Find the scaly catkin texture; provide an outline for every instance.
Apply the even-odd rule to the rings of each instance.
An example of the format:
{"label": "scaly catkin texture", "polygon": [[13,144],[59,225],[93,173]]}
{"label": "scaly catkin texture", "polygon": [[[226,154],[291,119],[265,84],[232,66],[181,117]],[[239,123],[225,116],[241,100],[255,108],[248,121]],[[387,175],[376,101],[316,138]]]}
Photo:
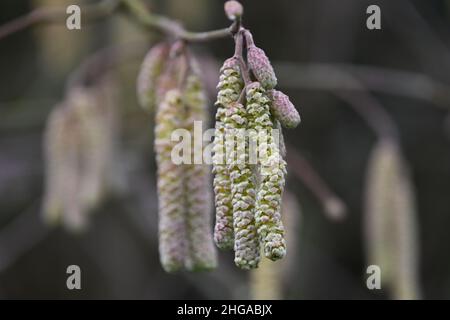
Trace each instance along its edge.
{"label": "scaly catkin texture", "polygon": [[155,109],[156,99],[156,86],[158,78],[162,73],[166,64],[170,48],[167,43],[161,43],[152,47],[144,58],[140,70],[137,80],[137,94],[140,105],[145,111],[151,112]]}
{"label": "scaly catkin texture", "polygon": [[292,103],[287,95],[280,91],[274,89],[267,91],[268,95],[271,100],[271,111],[274,116],[284,127],[289,128],[293,128],[297,127],[300,123],[301,119],[299,114],[295,107]]}
{"label": "scaly catkin texture", "polygon": [[216,213],[216,218],[214,234],[215,241],[218,247],[222,249],[232,249],[234,245],[233,218],[233,213],[231,201],[231,183],[229,173],[225,161],[224,130],[225,130],[226,110],[227,106],[231,103],[237,101],[243,88],[243,82],[241,78],[238,61],[234,58],[227,59],[221,69],[220,80],[218,86],[219,91],[216,104],[217,108],[213,153],[213,159],[212,157],[214,178],[213,182],[214,186]]}
{"label": "scaly catkin texture", "polygon": [[[191,155],[192,164],[185,164],[185,180],[187,212],[187,233],[189,244],[189,254],[186,263],[186,269],[194,271],[214,269],[217,265],[217,255],[212,236],[212,218],[211,220],[212,208],[211,203],[212,199],[211,188],[210,169],[205,163],[194,163],[194,157],[203,154],[203,148],[196,140],[191,143],[193,147],[193,155]],[[206,96],[201,81],[197,75],[193,73],[187,77],[185,90],[183,95],[186,109],[186,129],[190,132],[192,137],[195,137],[194,132],[194,121],[201,121],[202,125],[207,126]]]}
{"label": "scaly catkin texture", "polygon": [[161,263],[166,272],[174,272],[180,270],[184,266],[187,255],[187,242],[184,188],[184,184],[179,181],[183,181],[184,173],[184,167],[179,165],[174,164],[171,158],[171,152],[175,144],[171,139],[171,135],[174,130],[181,128],[184,124],[184,108],[180,91],[176,89],[170,89],[165,95],[165,97],[160,104],[156,115],[155,136],[155,151],[156,155],[158,180],[157,184],[159,203],[159,247]]}
{"label": "scaly catkin texture", "polygon": [[229,105],[226,112],[225,133],[226,156],[227,166],[230,176],[234,226],[235,240],[234,246],[235,256],[235,264],[242,269],[252,269],[257,267],[260,259],[260,246],[255,223],[255,207],[256,191],[253,166],[249,163],[248,148],[248,143],[246,137],[246,131],[248,123],[245,107],[241,104],[236,102]]}
{"label": "scaly catkin texture", "polygon": [[267,90],[273,89],[277,84],[277,79],[273,68],[271,64],[269,59],[263,50],[255,46],[252,35],[249,31],[245,31],[245,35],[247,43],[247,57],[248,65],[253,73],[258,82]]}
{"label": "scaly catkin texture", "polygon": [[264,253],[266,257],[272,260],[280,259],[284,257],[286,252],[286,246],[284,236],[284,228],[281,219],[281,201],[285,183],[286,167],[286,161],[281,157],[278,145],[273,136],[273,123],[271,119],[269,107],[270,101],[266,94],[265,90],[258,81],[246,86],[247,110],[249,121],[249,128],[254,129],[258,134],[258,162],[260,165],[260,184],[257,196],[256,209],[256,224],[260,239],[263,244]]}

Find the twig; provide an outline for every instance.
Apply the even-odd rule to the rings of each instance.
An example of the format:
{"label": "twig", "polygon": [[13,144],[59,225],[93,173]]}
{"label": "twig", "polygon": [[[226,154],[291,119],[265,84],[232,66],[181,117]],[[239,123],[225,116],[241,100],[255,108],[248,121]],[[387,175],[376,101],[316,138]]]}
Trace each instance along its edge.
{"label": "twig", "polygon": [[398,141],[399,133],[396,125],[394,121],[379,102],[370,95],[371,94],[362,90],[355,92],[351,92],[343,90],[334,90],[333,93],[344,101],[356,112],[364,119],[367,124],[376,134],[380,139],[385,138]]}
{"label": "twig", "polygon": [[[238,60],[241,73],[245,86],[249,85],[251,82],[250,73],[249,75],[249,70],[244,60],[243,56],[243,52],[244,30],[239,31],[235,36],[235,50],[234,57]],[[239,99],[241,102],[241,98],[244,97],[244,91],[246,90],[243,90]]]}
{"label": "twig", "polygon": [[[107,16],[120,8],[126,8],[136,18],[138,22],[145,26],[162,32],[177,39],[184,40],[188,42],[199,42],[208,41],[220,38],[229,37],[233,35],[238,31],[239,25],[238,19],[228,28],[203,32],[194,32],[186,30],[177,22],[166,17],[150,13],[144,4],[139,0],[104,0],[97,4],[87,5],[83,8],[83,18],[89,20],[93,20]],[[66,8],[39,8],[28,14],[0,26],[0,39],[31,26],[40,23],[49,23],[62,21],[67,17],[66,12]]]}
{"label": "twig", "polygon": [[347,209],[345,204],[328,186],[312,166],[307,159],[304,158],[294,147],[289,145],[287,154],[289,169],[298,179],[302,181],[307,188],[316,196],[322,205],[324,211],[329,218],[333,220],[340,220],[345,217]]}
{"label": "twig", "polygon": [[[0,39],[4,38],[12,34],[37,24],[42,23],[51,23],[63,21],[67,16],[65,7],[47,7],[45,8],[38,8],[27,14],[17,18],[1,26],[0,27]],[[94,20],[108,15],[118,8],[121,0],[104,0],[96,4],[87,5],[83,7],[83,18],[89,20]]]}
{"label": "twig", "polygon": [[161,15],[151,14],[140,0],[121,0],[127,8],[129,12],[133,14],[142,25],[143,25],[162,32],[177,39],[184,40],[188,42],[201,42],[208,41],[220,38],[229,37],[233,36],[238,30],[239,21],[235,21],[230,27],[222,29],[204,32],[194,32],[186,30],[177,22]]}
{"label": "twig", "polygon": [[[343,100],[356,112],[362,117],[370,128],[376,133],[379,138],[390,138],[396,140],[398,139],[398,131],[394,121],[377,100],[371,96],[366,87],[356,78],[350,74],[343,71],[336,71],[333,73],[326,73],[330,68],[323,68],[319,67],[311,74],[312,80],[317,85],[321,85],[320,89],[327,89]],[[328,87],[317,80],[317,77],[324,78],[332,79],[334,84],[339,83],[341,87],[337,88],[333,87]]]}

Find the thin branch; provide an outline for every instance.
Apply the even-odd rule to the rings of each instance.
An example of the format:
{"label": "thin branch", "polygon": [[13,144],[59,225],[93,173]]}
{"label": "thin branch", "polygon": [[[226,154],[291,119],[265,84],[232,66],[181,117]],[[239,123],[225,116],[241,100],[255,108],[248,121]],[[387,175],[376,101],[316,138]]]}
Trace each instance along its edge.
{"label": "thin branch", "polygon": [[364,119],[367,124],[376,134],[380,138],[386,138],[398,141],[399,134],[395,122],[380,103],[369,93],[362,90],[355,92],[351,92],[343,90],[336,90],[332,93],[344,101],[356,112]]}
{"label": "thin branch", "polygon": [[367,90],[426,101],[431,103],[435,106],[447,109],[450,109],[450,86],[442,83],[424,74],[407,71],[362,65],[338,64],[302,64],[287,62],[280,62],[274,64],[280,78],[280,84],[287,88],[298,88],[328,90],[350,90],[354,91]]}
{"label": "thin branch", "polygon": [[[104,0],[96,4],[83,6],[83,18],[89,20],[95,20],[109,15],[119,8],[125,8],[136,18],[138,22],[145,26],[162,32],[177,39],[184,40],[188,42],[203,42],[221,38],[230,37],[238,31],[239,27],[239,21],[237,20],[228,28],[203,32],[194,32],[186,30],[177,22],[166,17],[150,13],[141,0]],[[62,22],[67,16],[65,7],[57,8],[48,7],[37,9],[28,14],[0,26],[0,39],[34,25],[41,23],[45,23]]]}
{"label": "thin branch", "polygon": [[[244,34],[244,30],[241,30],[240,32],[235,35],[235,50],[234,57],[238,60],[242,78],[243,78],[245,86],[250,85],[251,81],[249,70],[244,60],[243,55]],[[239,99],[240,103],[242,101],[244,96],[245,96],[245,90],[243,90]]]}
{"label": "thin branch", "polygon": [[177,39],[184,40],[188,42],[201,42],[233,36],[238,30],[239,21],[235,21],[230,27],[222,29],[203,32],[194,32],[185,30],[178,22],[163,16],[150,13],[144,4],[139,0],[121,0],[131,14],[137,18],[138,22],[143,25],[162,32]]}
{"label": "thin branch", "polygon": [[324,211],[327,216],[328,217],[333,220],[340,220],[345,217],[347,209],[345,204],[330,188],[320,176],[305,157],[292,146],[288,145],[288,152],[287,154],[289,169],[298,179],[302,181],[307,188],[316,196],[322,205]]}
{"label": "thin branch", "polygon": [[[335,83],[340,83],[341,87],[337,89],[332,87],[321,87],[322,89],[326,89],[332,92],[338,97],[345,101],[354,111],[358,113],[379,138],[391,138],[397,141],[398,137],[398,131],[394,121],[379,102],[374,98],[363,84],[358,79],[347,72],[340,70],[330,74],[326,72],[330,69],[318,67],[311,75],[317,86],[318,85],[322,85],[317,78],[323,79],[326,78],[333,79]],[[354,92],[350,92],[349,88],[351,91],[358,90]]]}
{"label": "thin branch", "polygon": [[[0,39],[4,38],[12,34],[37,24],[44,23],[52,23],[64,21],[67,17],[66,11],[66,7],[47,7],[43,8],[38,8],[23,16],[17,18],[1,26],[0,27]],[[96,4],[87,5],[83,7],[83,18],[89,20],[95,20],[107,16],[117,9],[121,0],[104,0]]]}

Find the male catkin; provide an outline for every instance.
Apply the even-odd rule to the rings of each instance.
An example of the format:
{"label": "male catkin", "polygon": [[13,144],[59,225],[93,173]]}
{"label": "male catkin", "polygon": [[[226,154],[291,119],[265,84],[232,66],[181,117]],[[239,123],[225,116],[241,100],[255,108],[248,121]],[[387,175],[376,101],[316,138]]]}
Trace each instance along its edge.
{"label": "male catkin", "polygon": [[156,99],[156,87],[158,78],[162,73],[167,63],[167,58],[169,54],[170,46],[166,43],[161,43],[152,47],[144,58],[140,70],[137,80],[137,96],[140,104],[143,109],[151,113],[155,109]]}
{"label": "male catkin", "polygon": [[251,269],[257,267],[260,259],[260,245],[255,224],[255,211],[256,187],[253,166],[249,163],[248,142],[245,136],[245,131],[248,127],[248,121],[245,108],[241,103],[234,102],[229,105],[226,112],[225,128],[226,160],[231,182],[231,192],[233,213],[235,240],[234,246],[235,256],[235,264],[243,269]]}
{"label": "male catkin", "polygon": [[51,113],[48,119],[44,136],[45,177],[45,188],[43,206],[44,219],[51,224],[55,224],[60,221],[64,212],[64,205],[62,199],[62,195],[65,183],[62,178],[63,178],[65,169],[64,164],[65,143],[66,115],[65,117],[66,110],[63,105],[58,105]]}
{"label": "male catkin", "polygon": [[183,181],[184,171],[184,167],[174,164],[171,158],[171,152],[175,144],[171,139],[171,135],[173,131],[183,126],[184,122],[183,105],[181,92],[177,89],[170,89],[165,95],[164,99],[160,104],[156,115],[155,136],[155,147],[157,166],[158,179],[157,184],[159,204],[159,247],[161,263],[164,269],[168,272],[172,272],[177,271],[184,267],[187,255],[187,236],[186,225],[184,184],[179,181]]}
{"label": "male catkin", "polygon": [[218,86],[219,91],[216,104],[217,108],[215,130],[213,163],[215,203],[216,207],[216,220],[214,234],[215,241],[218,247],[222,249],[232,249],[234,245],[233,218],[233,213],[231,201],[231,183],[229,173],[225,161],[225,155],[224,136],[226,117],[226,108],[233,102],[237,101],[243,88],[243,84],[237,59],[231,58],[226,60],[221,69],[220,80]]}
{"label": "male catkin", "polygon": [[415,232],[416,228],[416,214],[412,184],[399,148],[392,140],[381,140],[375,147],[370,157],[366,180],[366,219],[365,223],[367,239],[368,263],[380,266],[383,273],[382,279],[383,284],[387,286],[395,299],[416,299],[420,298],[417,269],[417,236]]}
{"label": "male catkin", "polygon": [[110,90],[111,82],[104,79],[93,87],[79,86],[71,87],[64,101],[54,110],[49,118],[46,129],[44,151],[47,165],[46,170],[46,187],[44,199],[44,212],[46,220],[53,223],[60,222],[67,228],[74,231],[80,231],[87,225],[89,213],[98,206],[113,184],[111,180],[111,164],[114,160],[114,140],[116,128],[115,118],[116,106],[110,102]]}
{"label": "male catkin", "polygon": [[[211,217],[212,209],[211,202],[212,196],[211,192],[210,169],[206,164],[196,164],[194,161],[194,155],[203,155],[203,148],[194,141],[191,145],[193,146],[193,155],[191,155],[191,164],[185,164],[185,179],[187,214],[187,233],[189,244],[189,254],[186,263],[186,269],[191,270],[207,270],[214,269],[217,265],[217,256],[212,235],[212,224]],[[206,96],[200,79],[197,74],[192,72],[187,78],[186,85],[183,95],[186,111],[186,128],[194,137],[194,121],[201,121],[202,124],[207,124]]]}
{"label": "male catkin", "polygon": [[265,90],[258,81],[246,86],[247,110],[249,121],[249,127],[258,132],[258,161],[260,165],[260,184],[257,196],[256,209],[256,224],[260,238],[263,244],[264,252],[265,256],[271,260],[275,260],[283,258],[286,252],[286,246],[284,236],[284,228],[281,219],[281,201],[285,183],[286,167],[286,161],[281,157],[277,141],[274,141],[273,132],[273,123],[271,119],[269,104],[270,100],[267,96]]}

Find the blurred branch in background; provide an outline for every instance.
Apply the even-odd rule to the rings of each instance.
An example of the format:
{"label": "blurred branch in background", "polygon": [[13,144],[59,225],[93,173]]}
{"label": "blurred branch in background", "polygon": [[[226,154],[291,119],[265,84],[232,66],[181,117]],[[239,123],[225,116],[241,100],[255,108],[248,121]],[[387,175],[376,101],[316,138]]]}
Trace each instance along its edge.
{"label": "blurred branch in background", "polygon": [[350,92],[342,90],[335,90],[334,94],[346,102],[353,110],[359,114],[379,138],[398,140],[398,130],[394,121],[377,100],[368,93],[362,90],[354,92]]}
{"label": "blurred branch in background", "polygon": [[292,146],[287,146],[288,151],[287,155],[288,159],[289,168],[298,179],[303,182],[306,187],[317,197],[321,204],[326,215],[332,220],[339,220],[345,217],[347,209],[345,204],[328,186],[304,156]]}
{"label": "blurred branch in background", "polygon": [[[239,21],[237,20],[228,28],[204,32],[193,32],[186,30],[177,22],[166,17],[150,13],[147,9],[146,4],[139,0],[104,0],[96,4],[83,6],[83,18],[88,20],[94,20],[108,16],[118,9],[126,8],[136,19],[142,25],[162,32],[169,36],[191,42],[209,41],[218,38],[222,38],[230,36],[239,29]],[[45,23],[62,22],[67,18],[66,7],[57,8],[47,7],[37,9],[26,15],[18,18],[0,26],[0,39],[36,24]]]}
{"label": "blurred branch in background", "polygon": [[328,90],[332,91],[337,90],[365,91],[367,90],[415,99],[421,100],[432,103],[435,106],[450,109],[450,86],[434,79],[425,74],[407,71],[370,66],[361,65],[339,64],[328,64],[320,63],[302,64],[287,62],[279,62],[275,64],[275,68],[280,71],[280,80],[285,88],[296,88],[309,89]]}
{"label": "blurred branch in background", "polygon": [[[449,36],[448,27],[443,28],[438,32],[432,28],[430,21],[438,21],[442,19],[442,14],[432,14],[427,21],[424,17],[418,10],[418,5],[411,1],[390,1],[389,4],[391,10],[387,10],[387,19],[392,26],[393,31],[398,34],[398,40],[406,44],[409,48],[411,52],[417,59],[421,68],[429,72],[432,76],[449,82],[450,78],[447,71],[450,69],[450,49],[443,39]],[[404,21],[404,23],[399,23],[399,21]]]}
{"label": "blurred branch in background", "polygon": [[[385,108],[372,93],[379,93],[427,102],[424,106],[432,106],[447,110],[450,106],[450,86],[444,82],[448,64],[448,48],[411,3],[404,12],[402,6],[405,1],[390,4],[400,10],[387,11],[393,19],[397,19],[397,13],[404,18],[391,26],[413,51],[423,68],[425,73],[406,71],[408,63],[400,63],[402,69],[352,64],[280,62],[275,64],[282,86],[287,88],[329,91],[357,112],[380,139],[374,149],[383,142],[395,143],[394,149],[398,157],[402,156],[399,146],[397,125],[390,117]],[[415,246],[407,248],[416,238],[414,221],[401,219],[415,219],[408,205],[415,196],[406,184],[413,185],[413,180],[398,177],[399,184],[390,195],[403,194],[403,203],[397,203],[388,223],[394,227],[383,231],[397,236],[393,245],[383,243],[385,249],[394,246],[400,261],[398,273],[406,270],[402,276],[398,276],[398,283],[391,283],[393,297],[420,296]],[[137,251],[133,242],[125,245],[127,254],[134,257],[127,267],[139,274],[158,278],[159,274],[154,275],[140,259],[151,250],[155,251],[156,235],[156,216],[147,214],[156,211],[155,190],[150,187],[151,175],[143,177],[143,172],[150,171],[147,163],[139,168],[140,184],[136,187],[136,179],[132,180],[134,186],[149,206],[141,208],[133,206],[112,208],[111,212],[125,213],[113,231],[122,231],[123,225],[127,228],[124,233],[145,242],[141,252]],[[105,17],[119,9],[124,9],[133,22],[147,30],[159,31],[173,38],[181,38],[187,41],[203,41],[230,36],[236,26],[207,32],[194,33],[186,30],[176,21],[149,12],[143,2],[136,0],[104,0],[92,5],[83,6],[83,22]],[[50,231],[38,219],[39,206],[34,203],[26,210],[20,213],[0,230],[0,273],[14,264],[19,258],[46,238]],[[294,144],[287,147],[292,176],[300,180],[319,200],[326,215],[333,221],[346,217],[347,206],[315,169]],[[100,74],[140,55],[144,46],[127,45],[122,47],[108,47],[87,58],[70,76],[67,87],[84,82],[91,82]],[[201,296],[221,298],[228,295],[234,298],[246,297],[247,283],[225,265],[216,272],[201,276],[186,274],[177,279],[186,280]],[[124,238],[103,225],[100,232],[107,230],[103,242],[92,245],[91,241],[86,241],[85,250],[111,284],[122,276],[120,262],[126,255],[114,260],[112,253],[101,251],[105,248],[110,248],[109,236],[118,244]],[[0,27],[0,39],[30,26],[45,23],[61,22],[61,28],[65,28],[63,23],[67,15],[64,9],[39,9]],[[23,108],[40,116],[26,116],[27,123],[22,122],[25,117],[9,117],[3,117],[0,126],[9,130],[28,129],[42,123],[43,119],[40,114],[48,113],[48,109],[32,107],[34,101],[24,95]],[[293,279],[283,264],[281,269],[272,270],[272,275],[260,277],[267,283],[275,283],[267,292],[272,298],[283,297],[288,286],[294,286]],[[299,269],[299,265],[292,262],[292,255],[298,252],[299,233],[290,229],[298,224],[290,222],[291,216],[286,212],[286,219],[290,268]],[[357,38],[354,25],[345,29],[349,38],[340,50],[355,50]],[[117,298],[128,296],[122,290],[126,279],[112,285],[110,289]],[[335,59],[337,49],[328,50],[330,61],[345,61],[351,53],[344,52],[340,59]],[[342,6],[328,7],[329,15],[340,21],[342,16],[334,13]],[[332,23],[327,32],[321,34],[320,41],[329,46],[327,33],[336,27]],[[412,21],[420,32],[411,32],[410,25],[404,21]],[[252,296],[262,298],[260,290],[254,288]],[[302,271],[309,277],[320,272],[315,269],[308,272]],[[343,150],[358,149],[345,144],[338,147]],[[321,17],[323,12],[323,3],[316,2]],[[293,218],[299,218],[300,209],[293,209]],[[276,280],[284,277],[285,284],[282,288]],[[350,262],[353,258],[346,261],[345,270],[351,270]],[[345,5],[345,10],[357,10],[351,5]],[[367,185],[379,175],[373,174],[375,178],[367,177]],[[266,260],[261,269],[273,265]],[[399,108],[408,107],[408,103],[399,103]],[[260,14],[262,9],[254,7],[253,11]],[[401,167],[407,166],[406,160],[402,158]],[[342,249],[352,254],[353,247]],[[404,289],[408,282],[414,289]],[[109,260],[115,261],[116,265],[109,265]],[[404,231],[409,223],[412,229]],[[305,37],[305,47],[310,45]],[[126,226],[127,218],[132,227]],[[167,285],[167,292],[174,289]],[[313,286],[321,286],[321,280]],[[346,200],[351,208],[350,197]],[[168,12],[168,16],[179,17]],[[111,252],[119,251],[116,246]],[[218,75],[214,74],[212,84]],[[290,202],[286,201],[284,211]],[[206,63],[202,57],[202,67]],[[290,59],[287,54],[283,59]],[[395,215],[401,211],[403,215]]]}
{"label": "blurred branch in background", "polygon": [[[25,15],[15,19],[1,26],[0,27],[0,39],[4,38],[12,34],[37,24],[49,23],[64,22],[67,17],[66,7],[48,7],[38,8]],[[122,0],[104,0],[99,3],[83,6],[83,19],[94,20],[105,17],[109,15],[116,10],[121,1]]]}

